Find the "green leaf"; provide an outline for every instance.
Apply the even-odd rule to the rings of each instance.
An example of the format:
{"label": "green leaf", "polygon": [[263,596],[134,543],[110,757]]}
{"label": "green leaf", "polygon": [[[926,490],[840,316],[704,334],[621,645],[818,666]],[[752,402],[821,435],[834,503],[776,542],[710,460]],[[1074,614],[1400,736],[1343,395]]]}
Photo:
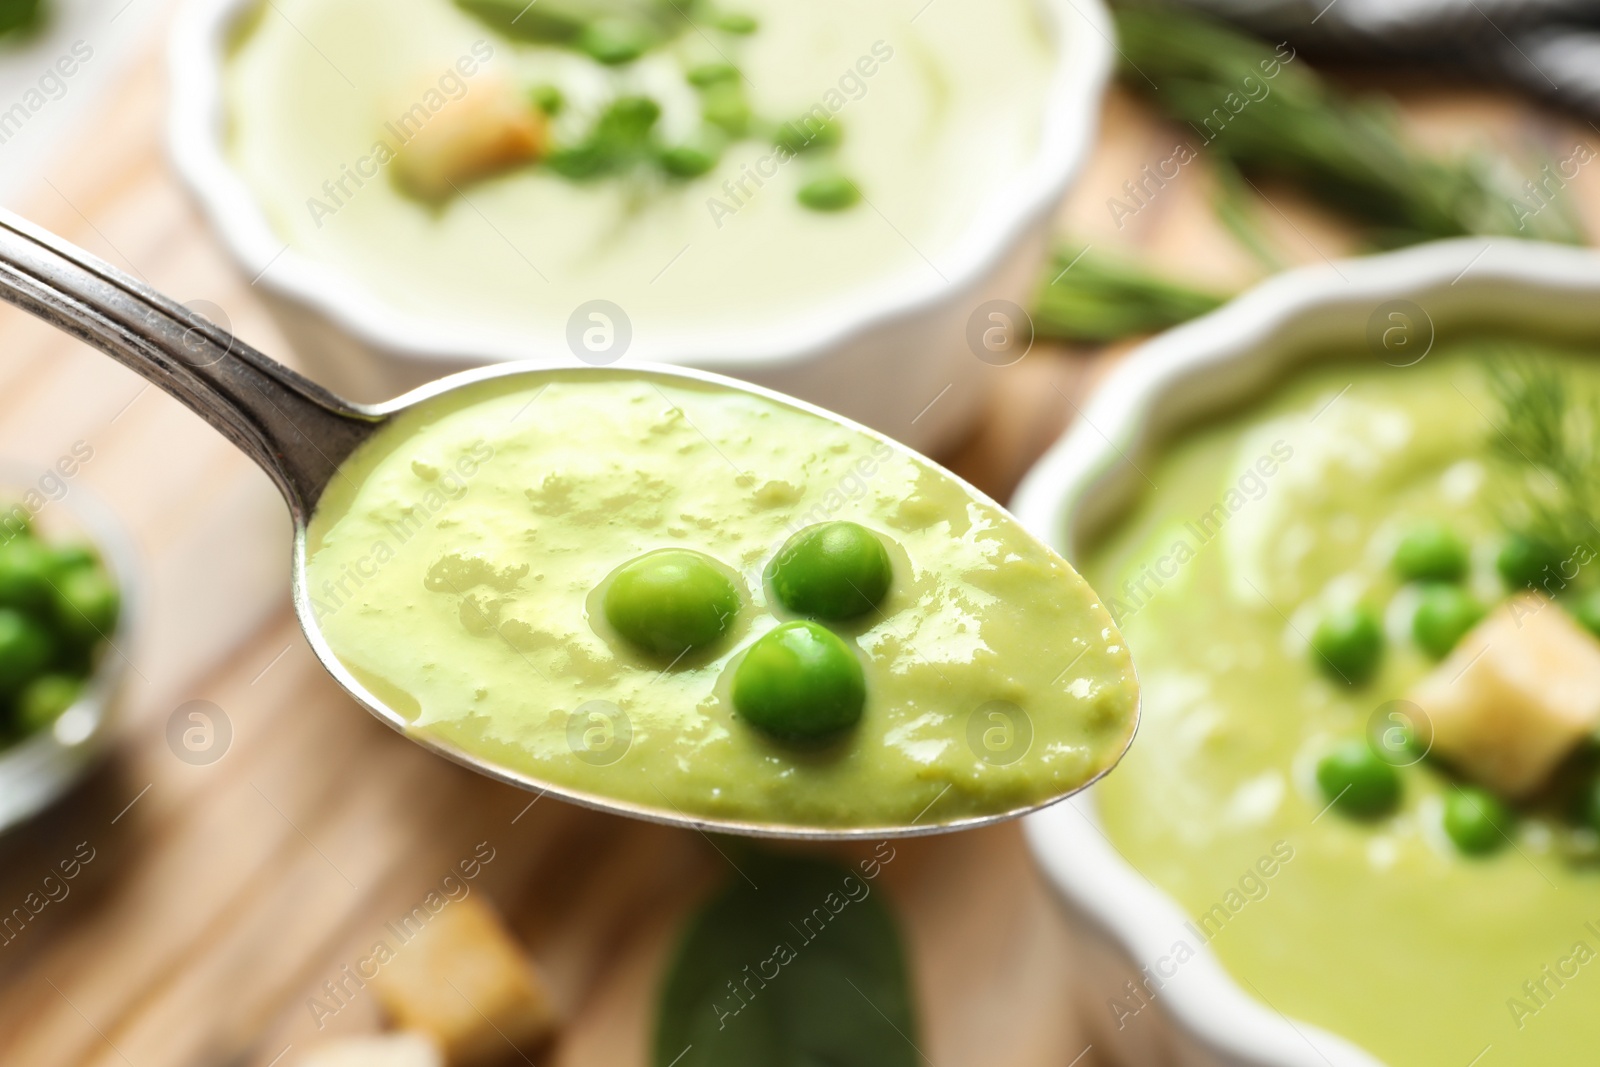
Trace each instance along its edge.
{"label": "green leaf", "polygon": [[744,875],[702,908],[688,923],[662,989],[654,1048],[654,1067],[908,1067],[918,1065],[910,990],[903,953],[895,924],[876,884],[854,869],[823,861],[750,852],[737,858]]}

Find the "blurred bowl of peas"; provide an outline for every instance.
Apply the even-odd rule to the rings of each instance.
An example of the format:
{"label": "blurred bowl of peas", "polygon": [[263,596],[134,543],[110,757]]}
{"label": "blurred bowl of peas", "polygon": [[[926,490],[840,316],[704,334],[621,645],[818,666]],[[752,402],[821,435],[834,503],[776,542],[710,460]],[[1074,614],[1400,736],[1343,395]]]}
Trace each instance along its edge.
{"label": "blurred bowl of peas", "polygon": [[130,538],[105,503],[78,484],[55,500],[40,496],[36,473],[0,461],[0,833],[36,815],[68,792],[104,754],[124,687],[135,608],[135,555]]}

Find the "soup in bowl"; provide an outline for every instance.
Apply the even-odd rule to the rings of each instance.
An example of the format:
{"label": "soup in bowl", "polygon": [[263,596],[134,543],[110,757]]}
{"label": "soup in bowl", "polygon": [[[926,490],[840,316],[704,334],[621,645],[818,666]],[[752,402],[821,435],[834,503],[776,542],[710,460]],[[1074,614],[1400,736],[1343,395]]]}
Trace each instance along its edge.
{"label": "soup in bowl", "polygon": [[1444,1064],[1473,1062],[1581,1063],[1597,1032],[1581,974],[1600,940],[1591,926],[1600,892],[1596,670],[1600,670],[1591,471],[1600,381],[1592,308],[1600,267],[1588,252],[1469,240],[1289,275],[1148,346],[1116,371],[1086,417],[1111,440],[1080,431],[1043,462],[1018,495],[1022,518],[1069,548],[1125,633],[1144,684],[1144,729],[1128,758],[1080,804],[1032,819],[1029,836],[1095,946],[1119,945],[1092,981],[1105,1047],[1142,1063],[1176,1022],[1177,1047],[1210,1063]]}
{"label": "soup in bowl", "polygon": [[624,358],[705,365],[761,380],[923,444],[961,424],[991,375],[967,341],[969,320],[990,300],[1027,301],[1043,252],[1045,223],[1091,135],[1109,52],[1099,5],[1050,0],[1005,0],[980,7],[906,2],[683,4],[659,0],[542,0],[536,7],[492,0],[301,0],[265,5],[202,0],[179,30],[174,135],[177,162],[251,275],[325,322],[287,316],[291,333],[321,378],[355,396],[373,399],[473,362],[516,357],[608,363]]}

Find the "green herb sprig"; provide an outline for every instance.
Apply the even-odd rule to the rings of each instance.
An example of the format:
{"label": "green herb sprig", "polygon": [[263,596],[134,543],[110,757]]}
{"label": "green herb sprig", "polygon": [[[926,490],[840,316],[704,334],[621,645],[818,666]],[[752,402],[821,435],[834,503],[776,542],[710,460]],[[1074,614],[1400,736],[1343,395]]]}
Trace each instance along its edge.
{"label": "green herb sprig", "polygon": [[1036,337],[1068,342],[1103,343],[1131,336],[1157,332],[1215,309],[1226,300],[1226,296],[1185,286],[1127,262],[1080,248],[1058,250],[1036,295],[1033,317]]}
{"label": "green herb sprig", "polygon": [[[1568,205],[1535,213],[1516,209],[1522,198],[1501,176],[1510,169],[1504,161],[1481,155],[1448,161],[1424,155],[1407,145],[1392,103],[1380,96],[1353,97],[1328,84],[1287,46],[1275,46],[1204,15],[1150,0],[1125,3],[1116,13],[1123,84],[1192,132],[1191,149],[1208,158],[1219,182],[1214,207],[1222,223],[1266,271],[1283,268],[1253,216],[1260,198],[1250,176],[1285,181],[1364,228],[1368,242],[1381,249],[1464,235],[1511,235],[1577,244],[1585,241],[1581,226]],[[1170,282],[1133,264],[1088,258],[1062,274],[1077,250],[1057,254],[1038,290],[1034,325],[1039,336],[1065,341],[1106,342],[1157,331],[1214,309],[1221,297]]]}
{"label": "green herb sprig", "polygon": [[1391,102],[1381,96],[1353,97],[1331,86],[1285,46],[1277,48],[1211,18],[1164,4],[1141,3],[1122,7],[1115,16],[1124,63],[1122,82],[1194,133],[1196,150],[1211,153],[1250,174],[1270,176],[1292,183],[1328,207],[1366,226],[1369,239],[1378,247],[1398,247],[1432,239],[1469,235],[1512,235],[1571,243],[1583,242],[1570,217],[1556,210],[1520,219],[1514,205],[1521,195],[1498,178],[1495,162],[1485,155],[1449,160],[1427,156],[1408,146]]}
{"label": "green herb sprig", "polygon": [[1507,469],[1509,491],[1503,497],[1501,521],[1510,532],[1568,553],[1580,546],[1600,546],[1600,396],[1582,389],[1573,376],[1556,365],[1520,354],[1487,361],[1487,383],[1501,410],[1489,446]]}

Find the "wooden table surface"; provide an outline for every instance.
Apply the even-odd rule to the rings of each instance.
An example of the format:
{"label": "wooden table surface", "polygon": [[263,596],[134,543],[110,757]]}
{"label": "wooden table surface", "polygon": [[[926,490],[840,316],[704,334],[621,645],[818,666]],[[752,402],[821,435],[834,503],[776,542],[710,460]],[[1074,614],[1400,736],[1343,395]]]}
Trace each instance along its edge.
{"label": "wooden table surface", "polygon": [[[0,914],[18,906],[60,860],[93,849],[81,875],[0,951],[0,1064],[225,1067],[287,1063],[321,1036],[377,1028],[373,998],[358,996],[319,1032],[305,1001],[482,841],[495,851],[479,882],[550,977],[569,1022],[540,1062],[565,1067],[644,1065],[659,967],[683,913],[730,872],[701,836],[598,815],[497,785],[424,753],[364,713],[323,674],[300,634],[288,604],[289,517],[265,476],[186,409],[112,362],[9,308],[0,308],[0,453],[42,468],[81,441],[94,449],[67,492],[91,491],[114,504],[138,543],[145,565],[129,701],[112,760],[65,803],[0,842]],[[910,944],[926,1061],[938,1067],[1090,1067],[1105,1051],[1088,1049],[1072,994],[1073,949],[1013,825],[900,845],[884,877]],[[246,279],[234,270],[169,172],[160,149],[166,82],[156,41],[94,124],[22,206],[31,218],[182,300],[208,300],[252,344],[293,362]],[[1103,250],[1125,249],[1216,289],[1247,286],[1259,271],[1213,220],[1204,159],[1119,229],[1106,203],[1143,165],[1168,157],[1179,136],[1121,93],[1110,96],[1098,149],[1061,219],[1063,229]],[[1003,500],[1032,460],[1056,437],[1114,354],[1042,347],[998,375],[989,417],[946,462]],[[1590,126],[1491,91],[1396,84],[1419,141],[1447,148],[1487,143],[1556,160],[1600,139]],[[1341,226],[1285,191],[1269,188],[1259,216],[1287,262],[1313,262],[1356,250]],[[234,735],[224,758],[206,767],[180,762],[166,744],[167,720],[182,702],[207,699],[225,712]],[[1586,171],[1566,191],[1596,232],[1600,179]]]}

